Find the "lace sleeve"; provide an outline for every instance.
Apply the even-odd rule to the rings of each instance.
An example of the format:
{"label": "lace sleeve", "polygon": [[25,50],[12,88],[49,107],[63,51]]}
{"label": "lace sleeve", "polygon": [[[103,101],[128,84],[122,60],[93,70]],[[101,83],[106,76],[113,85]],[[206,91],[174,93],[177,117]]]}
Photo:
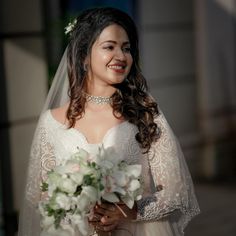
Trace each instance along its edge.
{"label": "lace sleeve", "polygon": [[199,213],[199,207],[194,193],[192,181],[180,147],[172,131],[162,113],[157,117],[156,122],[161,131],[161,136],[152,146],[146,157],[148,158],[150,170],[156,191],[151,195],[144,198],[137,202],[138,208],[138,213],[137,220],[141,220],[152,221],[159,220],[167,216],[169,217],[170,221],[178,226],[179,233],[183,231],[189,220],[195,215]]}
{"label": "lace sleeve", "polygon": [[38,236],[40,233],[40,221],[38,209],[38,203],[43,196],[42,196],[40,188],[42,181],[46,179],[46,174],[55,164],[55,159],[53,147],[52,143],[50,139],[49,131],[44,120],[44,116],[42,116],[40,120],[34,136],[30,154],[30,158],[28,168],[28,172],[25,192],[24,203],[22,209],[21,208],[18,236]]}

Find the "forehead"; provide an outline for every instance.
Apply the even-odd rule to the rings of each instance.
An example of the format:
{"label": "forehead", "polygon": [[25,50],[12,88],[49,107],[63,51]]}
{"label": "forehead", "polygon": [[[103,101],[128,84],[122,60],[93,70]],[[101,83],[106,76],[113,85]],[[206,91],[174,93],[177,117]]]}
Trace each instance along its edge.
{"label": "forehead", "polygon": [[106,41],[113,40],[111,41],[122,42],[129,42],[129,39],[127,34],[125,30],[121,26],[116,24],[112,24],[103,29],[99,36],[98,37],[96,41],[98,43],[100,43]]}

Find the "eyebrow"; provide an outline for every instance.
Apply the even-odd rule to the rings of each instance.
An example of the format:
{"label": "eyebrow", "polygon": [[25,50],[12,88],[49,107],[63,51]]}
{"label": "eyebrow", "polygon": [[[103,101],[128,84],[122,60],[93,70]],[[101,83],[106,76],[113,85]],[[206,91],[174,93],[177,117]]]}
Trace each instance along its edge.
{"label": "eyebrow", "polygon": [[[101,45],[105,43],[110,43],[117,44],[117,42],[112,40],[107,40],[100,43],[100,45]],[[122,45],[126,45],[131,43],[128,41],[126,41],[122,43]]]}

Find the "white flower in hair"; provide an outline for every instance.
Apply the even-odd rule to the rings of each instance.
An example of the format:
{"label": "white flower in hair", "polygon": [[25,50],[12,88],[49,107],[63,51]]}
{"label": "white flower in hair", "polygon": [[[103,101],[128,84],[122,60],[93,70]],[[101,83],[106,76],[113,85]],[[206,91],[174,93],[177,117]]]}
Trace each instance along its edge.
{"label": "white flower in hair", "polygon": [[77,22],[77,19],[74,19],[73,21],[68,24],[65,28],[65,34],[70,34],[73,30]]}

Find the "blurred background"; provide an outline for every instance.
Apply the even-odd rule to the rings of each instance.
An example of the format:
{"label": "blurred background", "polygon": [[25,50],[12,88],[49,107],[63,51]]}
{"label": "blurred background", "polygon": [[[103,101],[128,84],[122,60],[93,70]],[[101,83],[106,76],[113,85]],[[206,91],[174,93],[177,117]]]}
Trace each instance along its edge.
{"label": "blurred background", "polygon": [[236,236],[236,230],[236,89],[236,0],[100,0],[0,0],[0,7],[0,174],[0,236],[11,236],[17,233],[17,221],[23,195],[24,184],[30,147],[36,123],[58,64],[67,43],[67,39],[64,34],[64,28],[81,10],[96,6],[111,6],[119,8],[127,12],[134,20],[138,27],[140,36],[141,64],[144,74],[148,81],[152,94],[157,100],[168,121],[179,139],[194,181],[196,192],[202,212],[190,224],[186,230],[186,236]]}

